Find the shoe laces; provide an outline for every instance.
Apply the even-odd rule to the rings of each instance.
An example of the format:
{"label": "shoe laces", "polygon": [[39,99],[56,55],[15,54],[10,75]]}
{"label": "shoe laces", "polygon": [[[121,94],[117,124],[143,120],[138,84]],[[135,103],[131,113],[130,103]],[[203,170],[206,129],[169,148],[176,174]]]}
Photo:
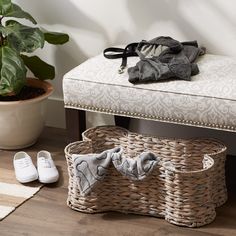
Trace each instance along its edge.
{"label": "shoe laces", "polygon": [[46,158],[42,157],[41,156],[38,160],[40,164],[41,167],[46,168],[51,168],[51,164],[49,160]]}
{"label": "shoe laces", "polygon": [[30,159],[27,158],[23,158],[16,161],[17,168],[18,167],[21,169],[29,167],[31,164],[31,163]]}

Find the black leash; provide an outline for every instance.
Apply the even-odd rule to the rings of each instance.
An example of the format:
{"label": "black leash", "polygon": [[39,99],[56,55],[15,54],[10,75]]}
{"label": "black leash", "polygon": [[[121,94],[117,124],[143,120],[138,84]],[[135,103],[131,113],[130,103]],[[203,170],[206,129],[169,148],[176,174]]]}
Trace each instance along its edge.
{"label": "black leash", "polygon": [[130,57],[134,56],[138,56],[137,52],[136,54],[136,49],[139,43],[130,43],[132,44],[128,44],[124,49],[122,48],[110,47],[105,49],[103,52],[104,57],[108,58],[109,59],[115,59],[122,58],[122,62],[120,67],[118,71],[119,74],[123,73],[125,68],[126,68],[127,64],[127,58]]}

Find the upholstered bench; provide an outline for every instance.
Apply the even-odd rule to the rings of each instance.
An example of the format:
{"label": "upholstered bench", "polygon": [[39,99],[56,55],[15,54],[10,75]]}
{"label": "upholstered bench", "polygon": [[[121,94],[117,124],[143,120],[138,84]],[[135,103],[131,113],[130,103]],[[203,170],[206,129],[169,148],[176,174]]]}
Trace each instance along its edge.
{"label": "upholstered bench", "polygon": [[[116,124],[123,126],[127,128],[129,120],[121,117],[129,117],[173,123],[236,132],[236,60],[228,57],[207,54],[199,58],[198,62],[200,73],[193,77],[191,81],[181,81],[175,80],[163,82],[134,85],[128,82],[128,73],[118,74],[117,72],[121,62],[119,59],[113,60],[105,59],[102,54],[86,61],[66,74],[63,80],[64,99],[67,119],[67,127],[69,131],[70,141],[78,139],[80,135],[85,129],[85,111],[90,111],[110,114],[115,115]],[[136,64],[138,58],[128,58],[128,66],[132,66]]]}

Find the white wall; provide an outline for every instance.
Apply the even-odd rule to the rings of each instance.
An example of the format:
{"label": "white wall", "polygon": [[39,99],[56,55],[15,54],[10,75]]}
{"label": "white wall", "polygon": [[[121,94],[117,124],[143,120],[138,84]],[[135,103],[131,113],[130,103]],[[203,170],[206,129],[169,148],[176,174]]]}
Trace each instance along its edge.
{"label": "white wall", "polygon": [[[47,29],[67,32],[70,36],[70,42],[66,45],[57,47],[53,46],[47,46],[45,50],[38,50],[38,54],[49,62],[55,65],[57,69],[57,75],[53,83],[56,90],[50,102],[48,120],[48,125],[64,127],[64,121],[62,95],[62,76],[68,71],[88,58],[99,53],[105,48],[112,45],[124,44],[145,39],[151,39],[157,36],[164,35],[169,35],[181,41],[197,39],[199,43],[207,48],[208,52],[236,57],[236,0],[134,0],[63,0],[22,0],[17,2],[26,10],[29,10],[36,19]],[[206,130],[179,127],[172,125],[166,125],[144,121],[134,121],[132,128],[143,132],[148,131],[160,132],[161,134],[175,136],[193,135],[202,136],[210,135],[221,138],[232,143],[236,135],[224,135],[224,132],[214,132]],[[89,122],[95,124],[105,122],[103,116],[94,116],[89,115]],[[111,118],[106,116],[106,122],[111,122]]]}

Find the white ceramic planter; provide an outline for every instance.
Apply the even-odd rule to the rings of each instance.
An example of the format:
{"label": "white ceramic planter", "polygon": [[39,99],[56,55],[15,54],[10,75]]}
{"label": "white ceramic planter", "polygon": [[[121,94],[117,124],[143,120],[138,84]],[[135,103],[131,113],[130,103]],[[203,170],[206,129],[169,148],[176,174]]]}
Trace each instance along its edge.
{"label": "white ceramic planter", "polygon": [[46,105],[46,101],[48,97],[52,93],[53,89],[49,83],[31,79],[29,79],[28,82],[31,86],[44,88],[46,91],[46,93],[36,98],[23,101],[5,102],[0,102],[0,149],[18,149],[30,146],[34,144],[37,140],[44,126],[45,118]]}

